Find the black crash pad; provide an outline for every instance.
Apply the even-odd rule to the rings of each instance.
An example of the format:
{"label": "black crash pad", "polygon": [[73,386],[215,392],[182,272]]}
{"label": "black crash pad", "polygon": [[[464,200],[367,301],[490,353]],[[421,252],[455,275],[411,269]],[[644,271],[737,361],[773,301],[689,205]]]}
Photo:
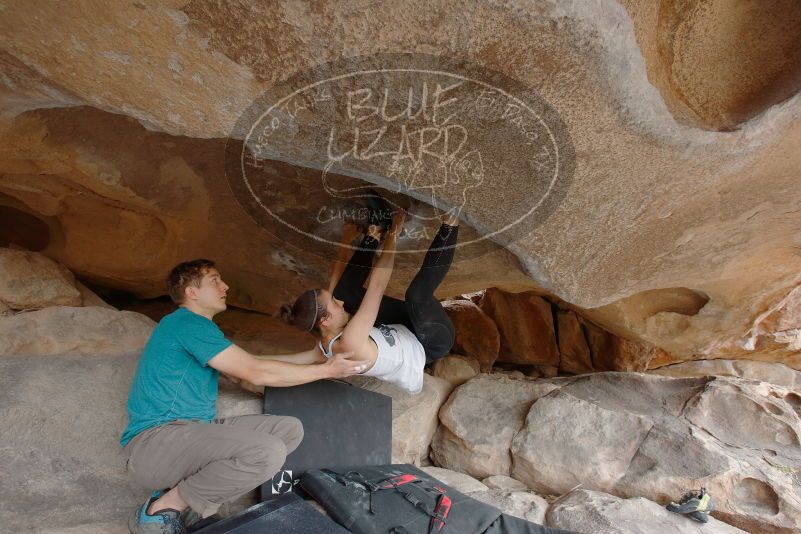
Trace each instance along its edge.
{"label": "black crash pad", "polygon": [[260,492],[262,500],[268,500],[288,491],[297,491],[299,478],[308,470],[324,468],[337,469],[355,465],[382,465],[391,463],[392,424],[392,397],[362,389],[344,382],[333,380],[321,380],[293,387],[266,389],[264,399],[264,413],[269,414],[294,416],[302,421],[304,429],[304,439],[296,450],[289,454],[284,466],[272,480],[262,485]]}
{"label": "black crash pad", "polygon": [[289,493],[269,501],[260,503],[237,514],[198,529],[189,529],[191,534],[255,534],[270,533],[293,534],[348,534],[348,531],[329,518],[323,515],[310,504],[295,494]]}

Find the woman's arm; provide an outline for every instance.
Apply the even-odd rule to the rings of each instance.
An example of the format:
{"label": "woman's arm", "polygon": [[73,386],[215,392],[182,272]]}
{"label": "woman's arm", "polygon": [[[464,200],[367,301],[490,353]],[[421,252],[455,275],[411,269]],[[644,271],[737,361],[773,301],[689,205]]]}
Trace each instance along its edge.
{"label": "woman's arm", "polygon": [[338,248],[338,255],[332,267],[328,291],[333,293],[344,271],[349,259],[351,251],[350,246],[355,238],[362,233],[358,225],[350,221],[346,221],[343,225],[343,235]]}
{"label": "woman's arm", "polygon": [[385,238],[384,245],[380,256],[374,265],[367,283],[367,289],[358,310],[348,323],[339,341],[340,350],[358,351],[368,339],[369,333],[375,322],[383,295],[390,279],[393,270],[397,236],[401,231],[405,217],[405,212],[398,210],[393,215],[393,223]]}

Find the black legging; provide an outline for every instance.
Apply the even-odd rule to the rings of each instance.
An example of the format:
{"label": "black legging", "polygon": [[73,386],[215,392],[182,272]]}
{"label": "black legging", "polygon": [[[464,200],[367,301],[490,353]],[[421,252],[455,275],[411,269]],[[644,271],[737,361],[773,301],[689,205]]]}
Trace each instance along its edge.
{"label": "black legging", "polygon": [[[455,340],[455,329],[449,317],[439,302],[434,296],[434,292],[446,275],[452,263],[458,234],[458,226],[450,226],[443,224],[439,230],[426,254],[421,268],[408,287],[403,301],[387,296],[382,297],[375,324],[402,324],[411,330],[423,346],[429,363],[448,354]],[[380,242],[369,236],[365,236],[359,248],[352,256],[333,292],[335,298],[343,301],[345,310],[352,315],[356,313],[366,292],[363,286],[371,271],[375,252]]]}

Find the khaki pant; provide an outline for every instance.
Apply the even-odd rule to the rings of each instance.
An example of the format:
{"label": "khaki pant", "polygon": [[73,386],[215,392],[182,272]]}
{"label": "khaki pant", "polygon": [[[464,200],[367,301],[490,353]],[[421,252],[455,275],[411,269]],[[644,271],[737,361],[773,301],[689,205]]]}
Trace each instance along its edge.
{"label": "khaki pant", "polygon": [[297,447],[303,438],[302,423],[294,417],[265,415],[246,415],[216,420],[209,424],[180,420],[145,430],[133,438],[124,449],[127,456],[127,469],[133,481],[149,490],[178,487],[178,492],[191,508],[205,517],[214,514],[222,503],[232,501],[270,479],[283,465],[287,455]]}

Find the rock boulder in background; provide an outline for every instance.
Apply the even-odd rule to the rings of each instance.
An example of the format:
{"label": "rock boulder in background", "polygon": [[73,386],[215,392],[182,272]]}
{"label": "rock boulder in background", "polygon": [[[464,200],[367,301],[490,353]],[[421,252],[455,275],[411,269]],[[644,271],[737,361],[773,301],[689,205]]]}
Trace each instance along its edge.
{"label": "rock boulder in background", "polygon": [[[796,494],[801,470],[801,447],[799,439],[801,412],[798,393],[779,386],[737,378],[709,377],[676,379],[633,373],[596,373],[577,377],[546,380],[509,379],[483,374],[457,388],[440,412],[441,426],[433,442],[431,456],[435,464],[483,478],[490,475],[509,475],[541,494],[561,495],[580,483],[583,489],[600,491],[622,497],[643,497],[661,504],[677,499],[689,488],[706,486],[718,504],[716,517],[748,531],[790,532],[801,527],[801,503]],[[484,408],[479,414],[476,405]]]}
{"label": "rock boulder in background", "polygon": [[16,310],[28,310],[39,309],[51,306],[82,306],[83,300],[72,273],[67,269],[41,254],[27,251],[0,247],[0,299],[8,308]]}

